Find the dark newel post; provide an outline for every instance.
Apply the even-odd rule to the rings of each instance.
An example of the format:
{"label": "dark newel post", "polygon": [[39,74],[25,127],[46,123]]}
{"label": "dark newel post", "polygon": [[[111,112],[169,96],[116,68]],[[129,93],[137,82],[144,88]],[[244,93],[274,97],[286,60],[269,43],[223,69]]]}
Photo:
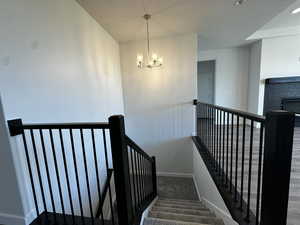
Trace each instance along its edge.
{"label": "dark newel post", "polygon": [[109,118],[110,129],[111,145],[114,173],[116,193],[117,206],[118,212],[118,220],[120,225],[132,225],[133,214],[132,209],[130,182],[129,166],[127,148],[125,141],[125,132],[124,117],[121,115],[116,115]]}
{"label": "dark newel post", "polygon": [[153,195],[156,196],[157,196],[157,182],[156,167],[156,160],[154,156],[152,158],[153,162],[152,160],[152,175],[153,191]]}
{"label": "dark newel post", "polygon": [[265,140],[264,157],[263,170],[262,193],[261,218],[261,225],[286,225],[287,217],[290,178],[292,155],[292,153],[295,115],[293,113],[282,111],[273,111],[266,114],[265,134]]}
{"label": "dark newel post", "polygon": [[20,119],[15,119],[13,120],[9,120],[7,121],[9,130],[11,136],[15,136],[19,135],[23,133],[23,127],[22,120]]}

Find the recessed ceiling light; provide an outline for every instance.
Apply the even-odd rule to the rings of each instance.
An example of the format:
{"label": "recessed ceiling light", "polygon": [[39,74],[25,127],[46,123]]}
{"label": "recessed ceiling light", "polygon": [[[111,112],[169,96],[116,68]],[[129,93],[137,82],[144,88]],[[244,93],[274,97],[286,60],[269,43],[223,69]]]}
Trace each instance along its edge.
{"label": "recessed ceiling light", "polygon": [[295,14],[300,13],[300,7],[295,9],[291,12],[291,14]]}
{"label": "recessed ceiling light", "polygon": [[234,4],[235,6],[239,6],[246,2],[248,0],[236,0]]}

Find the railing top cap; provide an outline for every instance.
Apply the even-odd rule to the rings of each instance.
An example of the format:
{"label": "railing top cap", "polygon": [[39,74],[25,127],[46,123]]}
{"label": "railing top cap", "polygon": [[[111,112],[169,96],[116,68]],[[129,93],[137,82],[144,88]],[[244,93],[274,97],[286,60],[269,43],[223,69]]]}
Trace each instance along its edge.
{"label": "railing top cap", "polygon": [[263,116],[258,115],[256,114],[243,111],[230,108],[220,106],[207,103],[197,101],[197,104],[200,104],[208,106],[212,108],[221,110],[225,112],[231,113],[235,115],[243,117],[256,122],[264,122],[266,118]]}

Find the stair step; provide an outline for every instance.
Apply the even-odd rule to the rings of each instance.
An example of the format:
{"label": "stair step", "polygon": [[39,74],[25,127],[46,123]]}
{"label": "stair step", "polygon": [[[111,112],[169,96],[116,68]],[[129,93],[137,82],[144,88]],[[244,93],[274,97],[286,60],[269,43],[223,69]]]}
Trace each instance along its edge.
{"label": "stair step", "polygon": [[151,211],[156,212],[166,212],[182,214],[190,215],[203,216],[214,216],[213,212],[212,214],[208,209],[199,210],[189,209],[169,208],[170,207],[159,207],[155,206],[153,207],[152,207]]}
{"label": "stair step", "polygon": [[154,218],[148,218],[150,217],[146,218],[145,217],[143,225],[213,225],[211,224],[197,223],[189,222],[177,221],[164,219]]}
{"label": "stair step", "polygon": [[199,210],[205,209],[205,206],[201,205],[196,206],[192,205],[188,205],[187,207],[187,205],[179,204],[170,204],[157,201],[155,204],[155,206],[163,207],[174,208],[188,209],[192,209]]}
{"label": "stair step", "polygon": [[200,201],[192,202],[187,202],[168,200],[164,200],[158,199],[157,203],[170,204],[182,205],[187,206],[203,206],[203,205]]}
{"label": "stair step", "polygon": [[201,203],[201,201],[197,200],[191,200],[181,199],[177,199],[163,198],[159,198],[159,200],[166,201],[180,202],[187,203]]}
{"label": "stair step", "polygon": [[164,219],[179,221],[190,222],[202,223],[207,224],[218,224],[218,222],[222,222],[222,220],[217,218],[214,216],[200,216],[181,214],[176,213],[158,212],[150,211],[149,213],[149,217]]}

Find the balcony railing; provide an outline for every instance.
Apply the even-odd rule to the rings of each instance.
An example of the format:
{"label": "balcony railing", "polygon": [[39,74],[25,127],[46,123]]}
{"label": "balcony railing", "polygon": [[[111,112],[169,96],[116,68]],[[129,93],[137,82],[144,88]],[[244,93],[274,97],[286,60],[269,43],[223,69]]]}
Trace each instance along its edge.
{"label": "balcony railing", "polygon": [[209,170],[234,219],[240,224],[267,225],[286,225],[289,193],[289,186],[291,167],[294,125],[295,117],[293,113],[282,111],[275,111],[267,113],[266,117],[261,116],[241,111],[195,101],[197,109],[197,135],[194,139]]}

